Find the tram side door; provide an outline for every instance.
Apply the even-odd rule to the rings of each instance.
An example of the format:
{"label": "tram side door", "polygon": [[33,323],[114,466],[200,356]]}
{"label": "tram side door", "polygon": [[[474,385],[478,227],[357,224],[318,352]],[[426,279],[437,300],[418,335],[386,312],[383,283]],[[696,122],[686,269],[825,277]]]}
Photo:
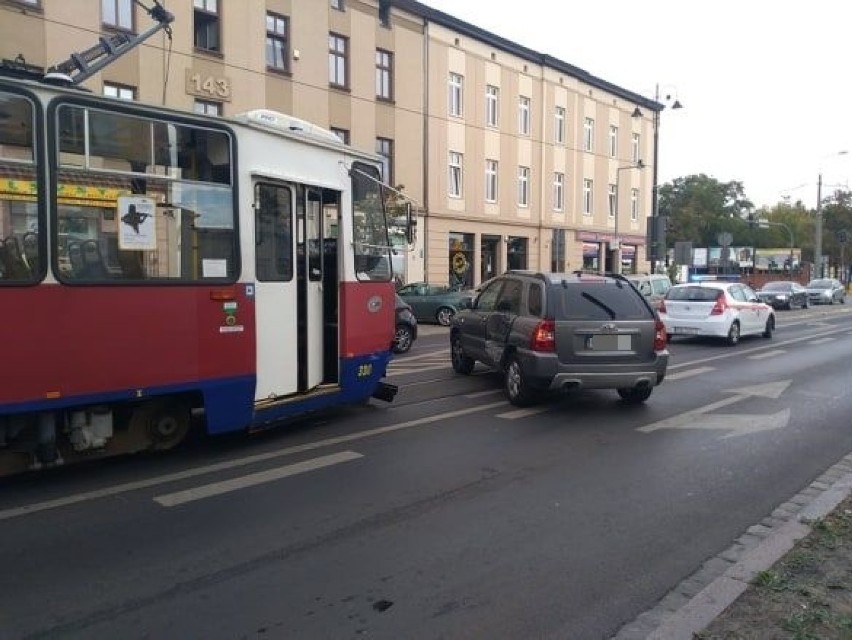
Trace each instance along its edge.
{"label": "tram side door", "polygon": [[297,191],[297,253],[298,302],[297,307],[299,340],[298,344],[299,356],[298,388],[301,393],[318,386],[323,380],[324,353],[323,334],[324,327],[323,296],[323,229],[322,192],[318,189],[300,186]]}
{"label": "tram side door", "polygon": [[[300,185],[259,182],[254,187],[256,277],[255,292],[257,382],[255,400],[267,400],[308,391],[322,381],[322,257],[320,252],[319,280],[312,279],[309,269],[312,228],[308,223],[309,219],[305,188]],[[318,322],[313,319],[318,311],[321,316]]]}

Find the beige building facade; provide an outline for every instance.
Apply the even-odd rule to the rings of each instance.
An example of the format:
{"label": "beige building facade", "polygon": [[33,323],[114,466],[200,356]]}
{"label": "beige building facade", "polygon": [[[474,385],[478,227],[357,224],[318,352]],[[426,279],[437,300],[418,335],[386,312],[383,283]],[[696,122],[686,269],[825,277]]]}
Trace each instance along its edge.
{"label": "beige building facade", "polygon": [[[653,116],[662,106],[552,57],[527,49],[413,0],[171,0],[162,3],[175,18],[168,32],[161,31],[84,83],[93,92],[206,114],[230,116],[256,108],[279,110],[330,129],[354,146],[385,155],[386,179],[415,201],[419,214],[417,241],[412,247],[399,246],[397,267],[407,281],[473,286],[508,269],[645,271],[645,223],[653,204]],[[0,56],[6,67],[48,68],[96,44],[99,37],[146,31],[154,22],[134,0],[0,0]]]}

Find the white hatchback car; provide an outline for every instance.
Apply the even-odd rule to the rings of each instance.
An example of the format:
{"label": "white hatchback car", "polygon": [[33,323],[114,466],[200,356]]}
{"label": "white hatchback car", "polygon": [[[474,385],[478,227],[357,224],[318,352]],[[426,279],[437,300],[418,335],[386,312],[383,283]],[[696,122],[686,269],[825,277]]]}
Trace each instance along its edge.
{"label": "white hatchback car", "polygon": [[659,315],[665,325],[668,336],[707,336],[724,338],[730,346],[737,344],[741,336],[756,335],[771,338],[775,328],[775,313],[772,307],[760,301],[756,293],[748,286],[738,282],[706,281],[673,286],[667,293],[659,309]]}

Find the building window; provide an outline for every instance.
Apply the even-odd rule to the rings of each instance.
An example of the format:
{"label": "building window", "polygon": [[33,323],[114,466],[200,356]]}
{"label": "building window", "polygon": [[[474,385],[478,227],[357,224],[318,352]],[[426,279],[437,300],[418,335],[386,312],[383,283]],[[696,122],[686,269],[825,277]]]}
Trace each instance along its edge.
{"label": "building window", "polygon": [[341,142],[348,145],[350,142],[350,134],[349,130],[339,128],[331,127],[330,129],[332,133],[333,133],[339,138]]}
{"label": "building window", "polygon": [[463,76],[455,73],[449,73],[449,115],[459,117],[463,117]]}
{"label": "building window", "polygon": [[583,147],[584,151],[590,152],[594,152],[594,120],[591,118],[584,118],[584,136]]}
{"label": "building window", "polygon": [[638,163],[641,157],[640,152],[640,133],[632,133],[631,157],[633,163]]}
{"label": "building window", "polygon": [[393,100],[393,53],[384,50],[376,49],[376,96],[378,99]]}
{"label": "building window", "polygon": [[519,99],[518,124],[518,132],[522,135],[530,135],[530,99],[525,96],[520,96]]}
{"label": "building window", "polygon": [[275,13],[267,12],[266,17],[266,63],[268,68],[283,71],[288,71],[289,55],[288,41],[289,29],[289,18]]}
{"label": "building window", "polygon": [[194,103],[194,113],[212,116],[222,116],[222,104],[218,102],[202,100],[196,99]]}
{"label": "building window", "polygon": [[463,154],[451,151],[449,154],[449,176],[448,193],[450,197],[461,198],[463,193]]}
{"label": "building window", "polygon": [[102,0],[102,23],[108,26],[129,31],[133,31],[133,0]]}
{"label": "building window", "polygon": [[498,187],[498,160],[486,160],[485,177],[485,201],[493,203],[497,201]]}
{"label": "building window", "polygon": [[498,127],[498,112],[499,91],[498,87],[491,85],[487,85],[486,90],[486,125],[490,127]]}
{"label": "building window", "polygon": [[554,141],[558,144],[564,144],[565,140],[565,129],[566,111],[564,107],[557,106],[555,110],[554,129]]}
{"label": "building window", "polygon": [[610,125],[609,130],[609,155],[613,158],[617,157],[617,147],[618,129],[615,125]]}
{"label": "building window", "polygon": [[554,173],[553,192],[553,207],[555,211],[563,211],[564,207],[564,187],[565,177],[564,173],[557,172]]}
{"label": "building window", "polygon": [[593,181],[589,179],[584,179],[583,184],[583,215],[587,216],[591,216],[593,212]]}
{"label": "building window", "polygon": [[108,97],[132,101],[136,99],[136,91],[134,87],[107,82],[104,82],[103,87],[103,95]]}
{"label": "building window", "polygon": [[608,184],[608,214],[610,218],[614,218],[616,214],[617,204],[617,184]]}
{"label": "building window", "polygon": [[[507,255],[507,266],[508,270],[524,270],[528,268],[528,239],[524,237],[510,237],[508,238]],[[520,299],[521,291],[512,292]],[[500,296],[507,295],[507,289],[504,289]]]}
{"label": "building window", "polygon": [[518,172],[518,205],[522,207],[529,207],[529,190],[530,170],[528,167],[520,166]]}
{"label": "building window", "polygon": [[218,10],[218,0],[193,0],[194,5],[194,46],[198,49],[216,52],[220,52],[220,18]]}
{"label": "building window", "polygon": [[566,269],[566,234],[565,229],[553,229],[551,245],[551,271],[555,273],[564,273]]}
{"label": "building window", "polygon": [[376,139],[376,152],[382,159],[382,180],[388,184],[393,185],[393,140],[380,137]]}
{"label": "building window", "polygon": [[638,221],[639,209],[639,190],[635,188],[631,190],[631,221]]}
{"label": "building window", "polygon": [[342,11],[344,10],[344,0],[330,0],[330,4],[331,8]]}
{"label": "building window", "polygon": [[329,83],[333,86],[343,88],[347,88],[348,44],[348,38],[330,32],[329,37]]}

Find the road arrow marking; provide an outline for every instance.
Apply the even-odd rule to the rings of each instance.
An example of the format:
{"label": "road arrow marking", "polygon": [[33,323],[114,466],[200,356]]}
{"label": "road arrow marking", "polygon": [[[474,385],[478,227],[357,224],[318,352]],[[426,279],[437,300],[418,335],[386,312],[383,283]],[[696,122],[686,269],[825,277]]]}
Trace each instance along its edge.
{"label": "road arrow marking", "polygon": [[789,409],[769,416],[751,415],[738,416],[726,415],[704,415],[750,397],[760,397],[776,399],[789,387],[791,380],[784,380],[724,391],[734,395],[651,424],[640,427],[637,430],[647,434],[661,429],[725,429],[734,431],[725,437],[781,428],[789,422]]}
{"label": "road arrow marking", "polygon": [[670,381],[679,380],[714,371],[716,367],[701,367],[694,369],[686,370],[676,373],[667,375],[665,380]]}

